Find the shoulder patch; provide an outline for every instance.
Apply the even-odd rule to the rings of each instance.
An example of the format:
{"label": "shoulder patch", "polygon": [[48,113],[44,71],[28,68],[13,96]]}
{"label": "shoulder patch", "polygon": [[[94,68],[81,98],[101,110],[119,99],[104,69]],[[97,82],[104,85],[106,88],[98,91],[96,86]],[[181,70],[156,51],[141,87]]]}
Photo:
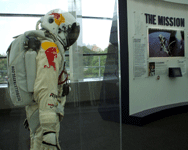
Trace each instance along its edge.
{"label": "shoulder patch", "polygon": [[43,42],[41,45],[41,46],[45,51],[49,49],[50,48],[56,48],[57,53],[59,53],[59,50],[57,46],[54,42]]}
{"label": "shoulder patch", "polygon": [[56,65],[54,61],[55,58],[57,58],[57,54],[59,53],[59,50],[57,46],[54,42],[43,42],[41,45],[41,46],[45,51],[46,56],[48,61],[49,66],[45,65],[44,66],[45,69],[46,67],[49,68],[52,66],[56,72]]}

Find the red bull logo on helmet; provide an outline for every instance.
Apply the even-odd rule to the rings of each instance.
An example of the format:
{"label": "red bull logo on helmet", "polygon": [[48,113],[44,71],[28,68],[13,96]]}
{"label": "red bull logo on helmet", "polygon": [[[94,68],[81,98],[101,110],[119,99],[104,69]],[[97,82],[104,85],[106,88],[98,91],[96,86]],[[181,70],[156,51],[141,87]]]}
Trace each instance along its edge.
{"label": "red bull logo on helmet", "polygon": [[59,50],[56,44],[52,42],[45,42],[41,44],[42,48],[46,51],[45,52],[48,62],[49,66],[45,65],[44,66],[45,69],[46,67],[49,68],[52,66],[56,72],[56,65],[54,61],[55,58],[57,58],[57,54],[59,53]]}
{"label": "red bull logo on helmet", "polygon": [[53,15],[54,17],[55,22],[58,26],[62,23],[65,23],[65,18],[61,15],[63,14],[56,13],[52,13],[49,15]]}

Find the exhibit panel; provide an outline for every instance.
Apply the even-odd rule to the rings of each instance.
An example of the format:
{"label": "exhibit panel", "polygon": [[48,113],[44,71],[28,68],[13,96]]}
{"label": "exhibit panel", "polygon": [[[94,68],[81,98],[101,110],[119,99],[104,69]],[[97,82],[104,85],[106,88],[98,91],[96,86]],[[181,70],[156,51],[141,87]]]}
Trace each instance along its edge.
{"label": "exhibit panel", "polygon": [[162,110],[172,107],[187,105],[188,99],[188,72],[187,67],[188,63],[187,56],[188,58],[187,48],[188,16],[187,18],[188,10],[188,5],[171,2],[147,0],[127,0],[127,10],[128,32],[129,73],[129,116],[139,116],[139,113],[145,113],[143,116]]}

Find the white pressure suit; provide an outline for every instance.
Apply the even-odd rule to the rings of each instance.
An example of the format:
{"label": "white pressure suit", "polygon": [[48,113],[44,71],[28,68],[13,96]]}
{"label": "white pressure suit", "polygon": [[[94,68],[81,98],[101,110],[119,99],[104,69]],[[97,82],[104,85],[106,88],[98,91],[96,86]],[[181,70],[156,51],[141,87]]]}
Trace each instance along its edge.
{"label": "white pressure suit", "polygon": [[[37,22],[36,29],[37,35],[39,35],[38,32],[40,31],[45,33],[36,38],[40,40],[39,45],[39,50],[37,51],[36,62],[36,76],[34,86],[34,98],[35,104],[26,106],[26,111],[27,119],[29,124],[31,143],[31,150],[59,150],[60,146],[58,141],[60,126],[60,122],[64,115],[64,107],[66,99],[65,95],[69,94],[69,87],[67,84],[63,84],[65,80],[63,73],[65,65],[64,62],[64,54],[65,50],[68,50],[71,45],[75,43],[78,38],[80,31],[80,27],[76,20],[74,16],[67,12],[63,12],[63,11],[59,9],[55,9],[50,11],[43,17]],[[39,30],[39,24],[41,24],[42,29]]]}
{"label": "white pressure suit", "polygon": [[30,133],[30,150],[56,150],[61,148],[58,141],[60,126],[60,121],[64,115],[64,108],[66,97],[61,97],[62,91],[61,87],[58,83],[58,78],[64,61],[62,55],[61,55],[57,46],[51,39],[51,41],[40,38],[41,43],[40,50],[39,50],[36,58],[37,72],[35,81],[34,86],[34,101],[37,102],[33,105],[26,106],[26,114],[29,125]]}

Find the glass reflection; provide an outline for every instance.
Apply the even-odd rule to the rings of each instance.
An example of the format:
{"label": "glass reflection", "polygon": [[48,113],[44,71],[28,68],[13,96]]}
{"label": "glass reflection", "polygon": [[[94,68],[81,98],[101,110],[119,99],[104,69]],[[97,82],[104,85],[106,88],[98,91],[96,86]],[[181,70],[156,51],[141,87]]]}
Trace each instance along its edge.
{"label": "glass reflection", "polygon": [[[87,70],[91,70],[93,76],[98,77],[102,74],[103,79],[98,81],[79,82],[74,85],[75,93],[71,96],[77,98],[73,103],[72,110],[76,108],[79,115],[78,114],[79,119],[77,120],[80,128],[80,143],[79,148],[84,150],[91,149],[110,149],[108,150],[120,149],[120,122],[119,87],[119,83],[118,52],[118,46],[117,42],[110,41],[110,36],[117,36],[117,24],[115,29],[115,22],[112,28],[112,20],[107,20],[108,24],[109,25],[105,24],[104,20],[99,20],[89,19],[88,24],[84,26],[84,19],[83,22],[83,29],[91,27],[88,25],[94,25],[95,27],[90,29],[90,30],[85,37],[91,37],[90,40],[93,41],[98,40],[102,43],[104,43],[108,36],[108,44],[105,45],[103,51],[105,50],[106,55],[102,58],[104,56],[83,56],[90,58],[85,61],[83,57],[84,73],[85,71],[84,75],[89,77],[92,74],[86,74]],[[109,31],[101,31],[106,27]],[[83,32],[83,44],[85,38]],[[101,27],[101,23],[104,23],[105,25]],[[107,37],[102,38],[104,34]],[[97,54],[101,54],[99,51]],[[71,106],[68,107],[71,109]],[[71,102],[71,98],[69,99]]]}
{"label": "glass reflection", "polygon": [[[74,82],[70,82],[71,90],[70,94],[67,97],[67,101],[65,107],[65,117],[61,123],[60,138],[60,144],[62,149],[73,150],[82,150],[95,149],[100,150],[107,149],[109,150],[120,149],[120,140],[121,142],[120,129],[119,90],[118,44],[110,40],[117,36],[117,28],[113,27],[118,25],[110,20],[86,19],[82,19],[78,18],[78,19],[82,25],[80,37],[75,47],[75,51],[78,55],[82,55],[82,63],[78,63],[80,60],[74,59],[75,57],[66,56],[68,72],[71,75],[71,65],[70,61],[74,61],[77,65],[77,72],[81,72],[83,67],[84,78],[91,78],[86,82],[83,80],[78,80]],[[3,145],[0,144],[0,149],[29,149],[29,130],[27,133],[22,124],[25,118],[25,112],[24,108],[18,109],[14,108],[0,116],[3,121],[1,124],[2,131],[0,136],[5,138],[3,140]],[[24,33],[26,31],[35,29],[35,25],[39,18],[29,18],[17,17],[15,18],[0,18],[0,25],[1,29],[0,31],[4,36],[4,31],[10,31],[0,40],[5,43],[1,53],[5,53],[14,36]],[[97,1],[88,1],[84,0],[68,1],[66,7],[70,10],[76,10],[78,11],[77,15],[83,15],[99,17],[112,17],[115,0],[111,1],[107,0]],[[41,9],[40,11],[34,9],[32,13],[43,14],[52,9],[47,5],[50,5],[49,1],[42,1],[40,6],[41,8],[47,6],[45,11]],[[6,12],[23,13],[30,13],[31,10],[22,9],[17,8]],[[104,10],[104,6],[108,3],[108,10]],[[77,2],[76,9],[70,8],[76,6],[71,4]],[[15,6],[19,4],[21,1],[14,2]],[[95,78],[102,79],[96,81],[90,79]],[[54,7],[59,1],[54,1]],[[98,55],[86,55],[84,54],[100,54]],[[9,141],[7,144],[6,140]],[[14,136],[9,136],[13,134]]]}

